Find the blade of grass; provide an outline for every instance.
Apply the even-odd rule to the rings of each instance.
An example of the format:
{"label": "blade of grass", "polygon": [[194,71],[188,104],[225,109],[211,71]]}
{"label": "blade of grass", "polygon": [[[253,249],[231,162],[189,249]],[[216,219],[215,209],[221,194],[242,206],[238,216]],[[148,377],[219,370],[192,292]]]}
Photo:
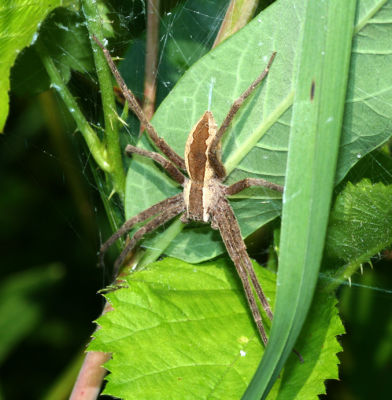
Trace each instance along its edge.
{"label": "blade of grass", "polygon": [[265,399],[292,349],[298,336],[310,306],[318,275],[324,243],[332,193],[345,99],[356,5],[356,0],[341,2],[334,0],[328,0],[324,2],[308,1],[304,26],[294,102],[290,136],[285,191],[283,199],[282,227],[275,313],[269,342],[264,356],[250,385],[244,395],[244,399]]}

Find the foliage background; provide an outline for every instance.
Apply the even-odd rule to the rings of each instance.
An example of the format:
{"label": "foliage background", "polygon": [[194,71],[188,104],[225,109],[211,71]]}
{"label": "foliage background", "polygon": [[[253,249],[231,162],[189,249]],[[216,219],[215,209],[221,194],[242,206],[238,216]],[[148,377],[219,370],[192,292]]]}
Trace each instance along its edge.
{"label": "foliage background", "polygon": [[[0,396],[6,399],[21,398],[51,398],[58,384],[64,385],[57,391],[65,398],[76,374],[82,351],[94,327],[91,322],[99,315],[104,302],[96,292],[108,282],[109,271],[96,269],[96,253],[102,238],[106,238],[110,231],[95,182],[88,165],[89,160],[79,134],[74,134],[74,124],[59,98],[52,92],[39,93],[15,68],[11,84],[11,113],[8,119],[4,135],[0,136],[0,180],[1,184],[0,213],[0,244],[1,248],[0,291],[0,328],[3,333],[0,342]],[[392,344],[389,339],[392,332],[392,293],[378,288],[392,288],[391,268],[392,256],[386,252],[375,259],[373,271],[366,264],[363,275],[356,274],[352,283],[368,287],[342,285],[338,292],[341,313],[347,332],[342,341],[345,352],[341,354],[341,381],[328,382],[328,399],[371,399],[377,387],[377,398],[387,398],[390,392]],[[125,49],[130,42],[125,30],[132,25],[131,36],[142,43],[145,18],[140,4],[131,5],[131,11],[120,7],[113,0],[108,8],[115,10],[116,32],[119,42]],[[87,77],[79,72],[73,72],[69,86],[74,94],[85,100],[83,106],[87,114],[96,116],[99,111],[98,94]],[[177,79],[173,75],[169,81],[162,72],[159,81],[158,103]],[[374,153],[359,163],[353,174],[359,176],[373,163],[376,168],[379,156]],[[171,1],[164,4],[164,12],[170,13],[177,2]],[[143,50],[140,45],[138,71],[142,77]],[[204,48],[188,48],[189,54],[199,57]],[[123,15],[134,15],[134,21],[123,21]],[[262,262],[266,261],[264,254],[252,254]],[[201,45],[207,47],[206,39],[200,37]],[[195,3],[188,0],[187,5],[191,10]]]}

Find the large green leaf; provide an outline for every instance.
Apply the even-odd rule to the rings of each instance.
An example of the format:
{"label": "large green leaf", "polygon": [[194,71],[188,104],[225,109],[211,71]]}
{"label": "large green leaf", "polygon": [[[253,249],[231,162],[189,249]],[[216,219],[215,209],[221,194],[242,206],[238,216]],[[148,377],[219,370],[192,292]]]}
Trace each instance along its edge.
{"label": "large green leaf", "polygon": [[[243,294],[240,280],[236,276],[232,263],[222,259],[195,266],[173,259],[167,258],[163,261],[151,264],[145,269],[134,273],[126,278],[127,287],[106,295],[114,310],[101,317],[98,321],[100,327],[88,350],[112,351],[112,358],[106,365],[111,372],[104,392],[123,399],[206,399],[238,399],[246,388],[264,351]],[[294,354],[290,358],[285,369],[271,395],[270,399],[313,399],[319,394],[325,392],[323,380],[337,378],[337,354],[341,349],[335,337],[344,331],[338,316],[334,297],[320,291],[315,300],[297,347],[305,361],[302,365]],[[275,274],[255,265],[256,271],[268,297],[274,302],[276,282]]]}
{"label": "large green leaf", "polygon": [[[158,131],[179,154],[183,154],[185,141],[191,128],[210,105],[218,124],[222,122],[233,101],[263,69],[270,55],[274,49],[278,53],[268,77],[243,107],[223,141],[223,160],[227,168],[229,183],[248,176],[264,178],[283,185],[285,171],[292,102],[294,97],[292,81],[298,48],[299,32],[304,20],[304,1],[278,0],[253,20],[250,24],[209,53],[189,69],[158,110],[152,122]],[[343,128],[336,179],[338,183],[358,160],[390,137],[392,130],[392,76],[390,72],[392,64],[392,25],[387,23],[392,17],[391,1],[381,0],[360,0],[358,9]],[[178,192],[179,188],[157,167],[149,161],[135,157],[127,176],[126,214],[128,218],[154,203]],[[166,254],[192,262],[199,262],[215,256],[224,250],[216,235],[208,233],[207,227],[180,233],[172,244],[165,250]],[[264,198],[251,204],[246,193],[241,200],[251,208],[255,207],[254,215],[260,215],[257,222],[238,216],[243,235],[247,235],[280,213],[280,208],[275,201],[270,201],[271,192],[259,192]],[[150,147],[144,137],[141,146]]]}
{"label": "large green leaf", "polygon": [[19,52],[25,47],[33,43],[37,36],[37,31],[40,25],[50,11],[64,3],[64,0],[16,0],[12,1],[2,1],[0,5],[0,52],[1,56],[0,69],[0,76],[2,77],[0,81],[0,132],[2,131],[8,114],[8,93],[10,86],[10,70]]}

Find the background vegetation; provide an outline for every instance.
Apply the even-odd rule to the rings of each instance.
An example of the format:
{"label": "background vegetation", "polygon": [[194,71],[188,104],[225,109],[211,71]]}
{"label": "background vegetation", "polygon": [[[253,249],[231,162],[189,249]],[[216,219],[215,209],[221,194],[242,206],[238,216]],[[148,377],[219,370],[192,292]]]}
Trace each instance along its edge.
{"label": "background vegetation", "polygon": [[[81,362],[82,352],[94,327],[92,323],[103,307],[103,298],[95,293],[110,281],[110,271],[96,268],[96,253],[99,245],[111,232],[101,198],[111,194],[105,180],[97,179],[97,171],[81,136],[75,132],[74,120],[55,91],[48,91],[49,81],[39,59],[29,47],[19,57],[12,72],[10,113],[1,140],[0,151],[2,196],[0,230],[2,251],[0,297],[0,320],[2,336],[0,343],[1,378],[0,393],[5,398],[66,398]],[[327,383],[327,399],[366,399],[374,397],[374,387],[378,390],[377,398],[386,398],[390,392],[392,345],[391,255],[387,250],[372,257],[373,270],[367,263],[363,267],[365,272],[353,274],[351,288],[344,279],[338,291],[339,308],[347,333],[340,339],[345,351],[341,355],[340,380]],[[161,11],[167,31],[161,32],[161,39],[168,40],[173,47],[185,37],[188,41],[181,49],[181,57],[167,45],[161,57],[158,84],[157,105],[164,98],[184,71],[210,48],[226,8],[226,1],[205,4],[202,9],[192,1],[180,2],[163,2]],[[85,48],[82,18],[77,9],[73,11],[61,9],[55,12],[41,29],[53,29],[52,35],[60,42],[59,62],[70,79],[68,85],[89,120],[95,121],[97,130],[102,123],[100,98],[93,72],[92,53],[80,51],[78,68],[70,64],[71,57],[61,56]],[[145,14],[142,1],[129,4],[113,0],[106,6],[115,34],[112,45],[119,53],[131,48],[121,68],[126,76],[131,60],[133,71],[129,84],[140,97],[142,90],[144,52]],[[336,192],[340,194],[347,180],[356,183],[365,177],[374,182],[391,183],[392,169],[388,144],[381,149],[375,150],[359,162]],[[249,244],[254,256],[261,262],[272,265],[274,260],[266,256],[274,224],[261,235],[252,237]],[[114,204],[111,225],[115,225],[123,218],[120,199],[113,197]],[[131,136],[136,130],[136,121],[130,120],[130,128],[122,137],[123,143],[135,139]],[[76,43],[60,33],[70,28],[75,29]],[[182,18],[178,24],[172,15],[179,16],[181,10]],[[266,251],[260,253],[261,243]],[[340,253],[334,258],[345,258]]]}

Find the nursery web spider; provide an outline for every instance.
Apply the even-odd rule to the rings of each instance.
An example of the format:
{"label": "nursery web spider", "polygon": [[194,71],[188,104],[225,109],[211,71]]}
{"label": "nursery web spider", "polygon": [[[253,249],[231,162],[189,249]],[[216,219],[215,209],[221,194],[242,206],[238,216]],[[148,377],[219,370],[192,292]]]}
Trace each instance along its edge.
{"label": "nursery web spider", "polygon": [[[131,230],[133,225],[150,220],[136,232],[127,244],[116,261],[114,268],[117,272],[127,255],[145,235],[180,214],[182,222],[194,221],[211,222],[211,227],[220,231],[221,237],[241,279],[252,314],[263,342],[267,344],[267,338],[259,309],[250,284],[249,279],[268,317],[272,320],[273,316],[269,303],[257,279],[243,241],[238,223],[227,198],[251,186],[262,186],[282,192],[284,187],[259,179],[248,178],[228,186],[223,184],[226,174],[220,155],[220,141],[242,104],[267,75],[276,53],[272,54],[266,67],[260,75],[233,104],[218,130],[212,112],[206,111],[190,132],[185,146],[185,159],[179,156],[157,133],[146,117],[133,94],[127,87],[115,65],[108,50],[94,37],[93,38],[103,51],[112,72],[131,110],[135,113],[154,144],[168,159],[157,153],[127,145],[125,150],[127,155],[138,154],[152,159],[163,167],[172,178],[184,188],[182,193],[166,199],[143,211],[129,220],[101,246],[100,252],[101,262],[106,251],[116,240]],[[180,171],[187,171],[188,178]]]}

